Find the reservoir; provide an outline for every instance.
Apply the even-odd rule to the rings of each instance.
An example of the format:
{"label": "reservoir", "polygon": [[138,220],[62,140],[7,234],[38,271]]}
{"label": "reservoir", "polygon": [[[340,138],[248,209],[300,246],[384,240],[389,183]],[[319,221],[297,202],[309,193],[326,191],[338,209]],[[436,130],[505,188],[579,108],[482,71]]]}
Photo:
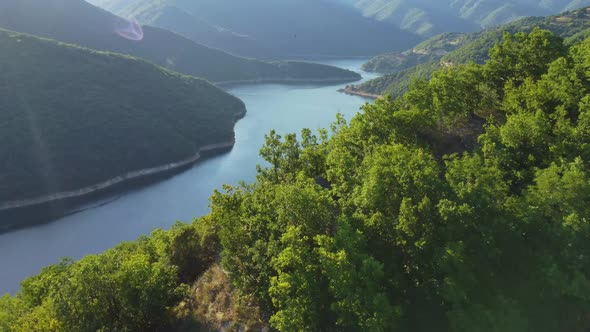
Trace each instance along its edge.
{"label": "reservoir", "polygon": [[[190,221],[194,218],[209,213],[208,200],[214,189],[221,189],[222,184],[236,184],[241,181],[252,182],[256,174],[256,165],[262,162],[258,153],[264,142],[264,135],[274,128],[281,135],[293,132],[299,133],[302,128],[316,129],[329,127],[339,112],[349,120],[368,100],[361,97],[345,95],[336,91],[344,85],[300,85],[257,84],[228,87],[225,89],[245,102],[248,114],[235,125],[236,143],[230,152],[199,162],[189,169],[174,176],[136,190],[123,193],[85,207],[83,211],[72,214],[49,224],[28,228],[0,235],[0,296],[8,292],[13,293],[18,290],[20,281],[39,272],[42,267],[58,262],[63,256],[78,259],[85,255],[99,253],[124,241],[133,240],[143,234],[148,234],[155,228],[168,228],[177,221]],[[365,80],[376,77],[376,75],[359,71],[366,59],[316,61],[360,72]]]}

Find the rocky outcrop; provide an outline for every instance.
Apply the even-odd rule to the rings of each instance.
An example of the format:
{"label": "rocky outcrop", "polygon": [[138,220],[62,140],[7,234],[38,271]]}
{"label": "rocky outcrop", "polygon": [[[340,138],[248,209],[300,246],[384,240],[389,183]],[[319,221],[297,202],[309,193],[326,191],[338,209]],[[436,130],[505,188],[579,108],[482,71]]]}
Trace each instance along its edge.
{"label": "rocky outcrop", "polygon": [[359,96],[367,98],[378,99],[383,97],[380,95],[370,93],[361,91],[362,90],[357,90],[356,86],[353,85],[348,87],[337,90],[338,92],[345,93],[345,94]]}

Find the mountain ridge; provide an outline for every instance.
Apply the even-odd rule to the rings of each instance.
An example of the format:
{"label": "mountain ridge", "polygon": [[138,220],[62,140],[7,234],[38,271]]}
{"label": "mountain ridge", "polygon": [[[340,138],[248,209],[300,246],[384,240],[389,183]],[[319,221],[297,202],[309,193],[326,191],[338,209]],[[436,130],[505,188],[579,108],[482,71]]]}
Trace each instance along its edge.
{"label": "mountain ridge", "polygon": [[[151,0],[135,0],[127,1],[91,0],[92,3],[127,18],[134,17],[147,24],[151,24],[186,34],[190,38],[206,45],[215,37],[205,38],[197,34],[185,33],[195,28],[195,24],[180,25],[181,19],[177,20],[158,21],[161,11],[167,8],[173,7],[217,27],[248,38],[269,52],[257,52],[256,56],[279,58],[345,55],[352,56],[365,56],[377,54],[387,50],[402,50],[420,41],[421,38],[392,26],[360,15],[355,9],[325,0],[285,0],[281,1],[259,0],[243,1],[233,0],[222,2],[211,0],[188,1],[182,0],[157,1]],[[231,45],[217,43],[216,47],[232,52],[238,51]]]}
{"label": "mountain ridge", "polygon": [[[130,22],[81,0],[4,0],[0,5],[0,27],[12,30],[54,39],[94,49],[132,55],[146,59],[160,66],[197,77],[202,77],[212,81],[289,78],[293,76],[301,76],[300,73],[286,71],[278,65],[261,61],[237,57],[221,51],[198,44],[191,40],[169,31],[159,28],[147,26],[143,27],[142,39],[138,41],[128,40],[116,34],[116,26],[129,24]],[[324,66],[325,71],[334,76],[328,77],[354,81],[360,78],[356,73],[332,67]],[[316,73],[307,69],[306,74],[309,79],[322,78],[325,72]]]}

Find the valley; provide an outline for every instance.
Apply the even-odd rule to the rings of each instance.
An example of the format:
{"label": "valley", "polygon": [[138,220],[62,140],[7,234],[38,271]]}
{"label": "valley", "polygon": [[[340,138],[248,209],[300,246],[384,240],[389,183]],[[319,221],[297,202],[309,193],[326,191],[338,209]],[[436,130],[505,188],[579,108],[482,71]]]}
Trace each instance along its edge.
{"label": "valley", "polygon": [[590,332],[590,20],[590,0],[415,0],[0,0],[0,296],[0,332],[128,331],[207,331]]}
{"label": "valley", "polygon": [[[0,270],[0,293],[15,292],[20,281],[26,277],[38,272],[41,267],[57,262],[64,256],[79,258],[85,255],[101,252],[123,241],[132,240],[156,227],[168,228],[179,220],[189,222],[194,218],[208,213],[208,199],[214,189],[220,189],[223,184],[236,184],[241,181],[254,181],[256,164],[262,163],[258,153],[264,141],[264,134],[274,129],[283,134],[298,131],[302,128],[320,128],[328,126],[339,112],[349,118],[358,112],[365,99],[343,95],[336,91],[341,85],[324,85],[304,84],[298,85],[258,84],[228,86],[227,91],[243,100],[248,114],[235,125],[235,144],[229,152],[199,162],[193,167],[175,176],[123,193],[114,193],[95,202],[88,203],[79,208],[83,211],[55,220],[49,224],[24,229],[0,235],[0,252],[11,252],[11,255],[0,255],[0,263],[14,268]],[[375,76],[360,71],[360,67],[367,59],[324,61],[323,63],[359,72],[367,79]]]}

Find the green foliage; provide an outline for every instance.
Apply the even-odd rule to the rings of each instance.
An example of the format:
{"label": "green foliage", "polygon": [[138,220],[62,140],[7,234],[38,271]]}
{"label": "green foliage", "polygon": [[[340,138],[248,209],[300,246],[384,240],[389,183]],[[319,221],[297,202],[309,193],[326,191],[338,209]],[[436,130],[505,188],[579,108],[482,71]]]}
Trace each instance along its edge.
{"label": "green foliage", "polygon": [[281,137],[272,131],[261,153],[270,166],[259,170],[258,182],[214,194],[212,221],[219,226],[223,263],[236,287],[256,298],[270,317],[271,326],[279,330],[461,331],[579,331],[588,326],[587,315],[590,310],[590,248],[585,240],[590,229],[588,150],[588,72],[587,41],[567,51],[561,39],[547,31],[535,29],[529,34],[505,35],[504,42],[494,48],[487,63],[446,68],[434,73],[431,80],[416,83],[410,91],[397,99],[383,98],[368,106],[348,123],[339,118],[332,128],[331,138],[309,140],[310,132],[305,130],[300,141],[294,133]]}
{"label": "green foliage", "polygon": [[[553,16],[524,18],[498,27],[485,29],[479,32],[467,34],[443,34],[435,36],[414,48],[414,50],[426,50],[430,55],[426,57],[420,57],[413,67],[405,68],[392,63],[390,57],[380,56],[370,61],[371,67],[382,68],[395,68],[395,70],[403,70],[374,79],[354,87],[356,91],[379,95],[389,94],[395,97],[400,96],[407,91],[413,82],[424,79],[429,79],[433,73],[443,66],[458,65],[470,62],[483,63],[489,58],[489,50],[502,40],[504,32],[516,33],[521,32],[529,33],[536,28],[547,30],[566,40],[568,46],[583,40],[590,30],[590,12],[587,7]],[[403,53],[412,54],[412,50]],[[437,54],[437,50],[443,50]]]}
{"label": "green foliage", "polygon": [[15,325],[19,319],[19,317],[23,317],[26,313],[26,308],[23,304],[23,301],[20,299],[7,294],[0,298],[0,330],[5,331],[9,331],[11,327]]}
{"label": "green foliage", "polygon": [[340,115],[332,127],[330,138],[324,130],[316,136],[306,129],[300,135],[270,133],[261,152],[269,167],[259,167],[257,181],[215,192],[211,200],[212,213],[193,225],[178,225],[170,232],[158,232],[135,243],[122,245],[102,255],[88,257],[77,263],[63,262],[24,282],[21,294],[0,299],[0,326],[16,331],[29,328],[28,318],[55,329],[151,329],[166,321],[166,309],[185,289],[180,278],[195,279],[219,249],[223,268],[236,290],[251,301],[272,327],[280,331],[490,331],[581,332],[590,328],[590,206],[590,100],[588,40],[565,51],[562,40],[543,30],[533,30],[530,34],[506,35],[507,43],[498,45],[485,65],[470,64],[435,72],[431,80],[419,82],[403,97],[376,100],[347,123]]}
{"label": "green foliage", "polygon": [[232,141],[234,119],[245,112],[244,103],[205,81],[172,72],[137,59],[114,54],[97,52],[17,33],[0,30],[0,44],[3,50],[0,57],[3,79],[0,85],[0,141],[0,152],[4,157],[0,169],[0,201],[26,199],[53,193],[78,189],[108,180],[129,172],[163,165],[194,156],[204,145]]}
{"label": "green foliage", "polygon": [[341,223],[334,237],[322,236],[316,238],[319,245],[318,253],[323,273],[329,281],[329,288],[334,298],[331,308],[337,315],[337,324],[345,328],[355,330],[386,331],[397,324],[400,314],[390,303],[382,286],[385,276],[383,265],[368,254],[367,240],[359,231],[355,230],[347,223]]}
{"label": "green foliage", "polygon": [[215,240],[207,231],[208,226],[204,219],[191,224],[178,224],[168,231],[157,230],[149,237],[144,237],[135,242],[125,243],[98,255],[87,256],[77,262],[65,260],[59,264],[47,267],[39,274],[23,281],[21,290],[14,298],[7,295],[0,299],[0,328],[4,331],[144,331],[162,329],[171,324],[172,316],[169,310],[187,295],[188,286],[182,282],[191,283],[215,262],[211,255],[215,253]]}
{"label": "green foliage", "polygon": [[549,65],[555,60],[566,55],[567,51],[561,39],[555,36],[549,31],[536,28],[529,34],[521,32],[514,35],[505,33],[501,44],[496,44],[490,51],[490,60],[486,62],[485,73],[488,78],[496,78],[495,84],[501,86],[510,80],[514,84],[518,84],[529,78],[533,80],[539,80],[543,74],[547,72]]}

